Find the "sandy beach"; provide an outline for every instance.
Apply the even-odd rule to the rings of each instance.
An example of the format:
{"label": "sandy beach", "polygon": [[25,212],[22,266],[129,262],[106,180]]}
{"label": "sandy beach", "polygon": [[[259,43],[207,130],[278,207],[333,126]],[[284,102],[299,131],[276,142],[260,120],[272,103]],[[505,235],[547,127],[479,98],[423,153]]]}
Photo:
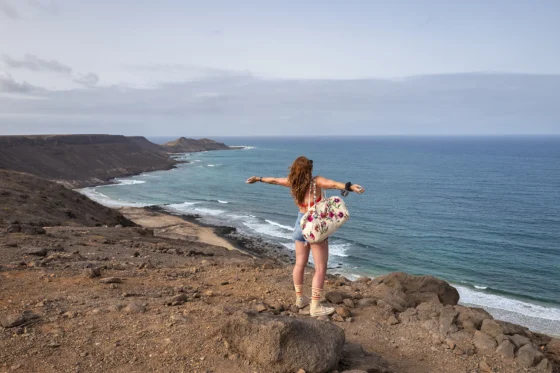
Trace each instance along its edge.
{"label": "sandy beach", "polygon": [[153,230],[156,237],[162,237],[176,239],[190,240],[202,242],[211,245],[225,248],[229,250],[241,250],[235,247],[229,242],[223,238],[219,237],[212,228],[203,226],[181,218],[176,216],[143,209],[128,207],[117,209],[126,217],[142,226]]}

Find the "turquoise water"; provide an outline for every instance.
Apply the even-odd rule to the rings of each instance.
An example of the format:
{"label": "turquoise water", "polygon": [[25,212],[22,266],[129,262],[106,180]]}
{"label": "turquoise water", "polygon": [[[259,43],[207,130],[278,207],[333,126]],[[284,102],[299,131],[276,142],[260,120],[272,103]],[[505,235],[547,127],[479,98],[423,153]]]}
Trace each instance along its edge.
{"label": "turquoise water", "polygon": [[[292,159],[303,154],[314,160],[315,173],[340,181],[358,183],[368,189],[364,195],[351,194],[345,199],[352,218],[332,239],[329,264],[334,270],[350,276],[365,275],[374,276],[394,271],[433,275],[447,280],[459,288],[462,303],[485,307],[497,317],[529,326],[535,330],[560,335],[560,138],[506,138],[228,138],[218,139],[230,145],[246,145],[246,149],[187,154],[179,156],[192,162],[170,171],[156,172],[119,180],[119,185],[87,188],[83,192],[108,205],[166,205],[169,211],[200,214],[207,222],[234,226],[247,234],[260,236],[294,249],[290,238],[297,211],[287,188],[263,184],[247,185],[245,181],[248,176],[285,176]],[[165,142],[169,138],[156,138],[153,142]]]}

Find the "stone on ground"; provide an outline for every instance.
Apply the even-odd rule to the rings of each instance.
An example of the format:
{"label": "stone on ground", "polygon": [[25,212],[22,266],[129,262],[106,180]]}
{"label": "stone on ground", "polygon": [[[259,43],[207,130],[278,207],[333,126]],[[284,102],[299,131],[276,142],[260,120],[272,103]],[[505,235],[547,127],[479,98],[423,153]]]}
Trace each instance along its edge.
{"label": "stone on ground", "polygon": [[480,331],[475,331],[474,338],[473,342],[476,348],[481,352],[488,355],[492,354],[496,348],[497,344],[495,339],[489,335],[485,333]]}
{"label": "stone on ground", "polygon": [[273,316],[269,314],[242,313],[237,312],[222,328],[222,336],[232,350],[242,355],[250,361],[259,364],[269,372],[296,372],[300,369],[310,372],[322,373],[335,369],[341,356],[345,338],[343,330],[331,323],[322,322],[314,319],[294,318],[283,316]]}
{"label": "stone on ground", "polygon": [[514,358],[515,356],[515,352],[514,354],[515,349],[515,345],[508,340],[504,340],[498,347],[496,350],[496,354],[497,354],[505,359],[509,360]]}
{"label": "stone on ground", "polygon": [[543,357],[542,353],[537,350],[531,345],[526,345],[521,347],[517,353],[516,360],[522,367],[527,368],[532,367],[538,363]]}

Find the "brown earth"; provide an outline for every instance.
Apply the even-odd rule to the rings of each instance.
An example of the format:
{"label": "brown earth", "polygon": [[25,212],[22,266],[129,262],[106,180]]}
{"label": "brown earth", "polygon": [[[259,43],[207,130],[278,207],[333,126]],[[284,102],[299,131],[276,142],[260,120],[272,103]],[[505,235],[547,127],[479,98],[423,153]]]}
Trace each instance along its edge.
{"label": "brown earth", "polygon": [[[21,316],[21,325],[0,329],[0,372],[268,372],[267,367],[258,365],[224,342],[223,328],[238,310],[252,310],[272,315],[279,314],[297,318],[309,318],[306,313],[293,308],[291,267],[265,259],[256,259],[239,251],[200,242],[192,233],[192,223],[187,222],[182,230],[177,221],[150,211],[128,209],[128,215],[157,225],[154,220],[163,219],[158,228],[62,227],[46,228],[47,234],[33,236],[17,233],[0,235],[0,321],[5,324],[10,315]],[[514,361],[478,352],[459,354],[437,335],[438,328],[426,327],[426,321],[413,321],[414,315],[421,315],[425,307],[407,308],[407,312],[391,313],[394,318],[387,318],[388,309],[379,299],[389,300],[400,291],[406,291],[410,302],[417,302],[417,289],[410,293],[404,288],[384,288],[398,281],[411,284],[412,276],[394,274],[383,279],[350,281],[342,277],[330,276],[326,286],[327,298],[346,307],[341,316],[328,321],[343,329],[347,346],[360,346],[372,356],[359,353],[358,360],[381,355],[392,372],[426,373],[517,372],[538,372],[534,368],[527,370]],[[306,271],[305,291],[309,293],[313,268]],[[425,314],[439,326],[442,319]],[[46,255],[31,254],[39,249],[46,249]],[[419,282],[429,282],[433,288],[434,281],[427,277]],[[160,227],[173,226],[171,233]],[[343,359],[339,371],[346,369]]]}

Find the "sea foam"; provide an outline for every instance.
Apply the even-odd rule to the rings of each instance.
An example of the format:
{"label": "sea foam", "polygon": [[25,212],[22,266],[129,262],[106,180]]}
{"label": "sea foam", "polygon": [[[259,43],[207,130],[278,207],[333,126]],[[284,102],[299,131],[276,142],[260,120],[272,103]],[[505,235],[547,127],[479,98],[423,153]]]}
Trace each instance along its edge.
{"label": "sea foam", "polygon": [[78,191],[91,199],[107,207],[117,208],[124,207],[143,207],[150,206],[150,204],[120,200],[113,199],[106,195],[96,190],[96,188],[85,188]]}
{"label": "sea foam", "polygon": [[553,307],[530,303],[519,300],[485,292],[462,286],[455,286],[459,292],[460,296],[460,303],[471,306],[475,306],[482,307],[489,311],[495,318],[526,326],[535,331],[556,335],[560,335],[560,308]]}
{"label": "sea foam", "polygon": [[129,179],[116,179],[113,181],[117,181],[119,183],[114,186],[127,185],[132,185],[143,184],[147,182],[143,180]]}

